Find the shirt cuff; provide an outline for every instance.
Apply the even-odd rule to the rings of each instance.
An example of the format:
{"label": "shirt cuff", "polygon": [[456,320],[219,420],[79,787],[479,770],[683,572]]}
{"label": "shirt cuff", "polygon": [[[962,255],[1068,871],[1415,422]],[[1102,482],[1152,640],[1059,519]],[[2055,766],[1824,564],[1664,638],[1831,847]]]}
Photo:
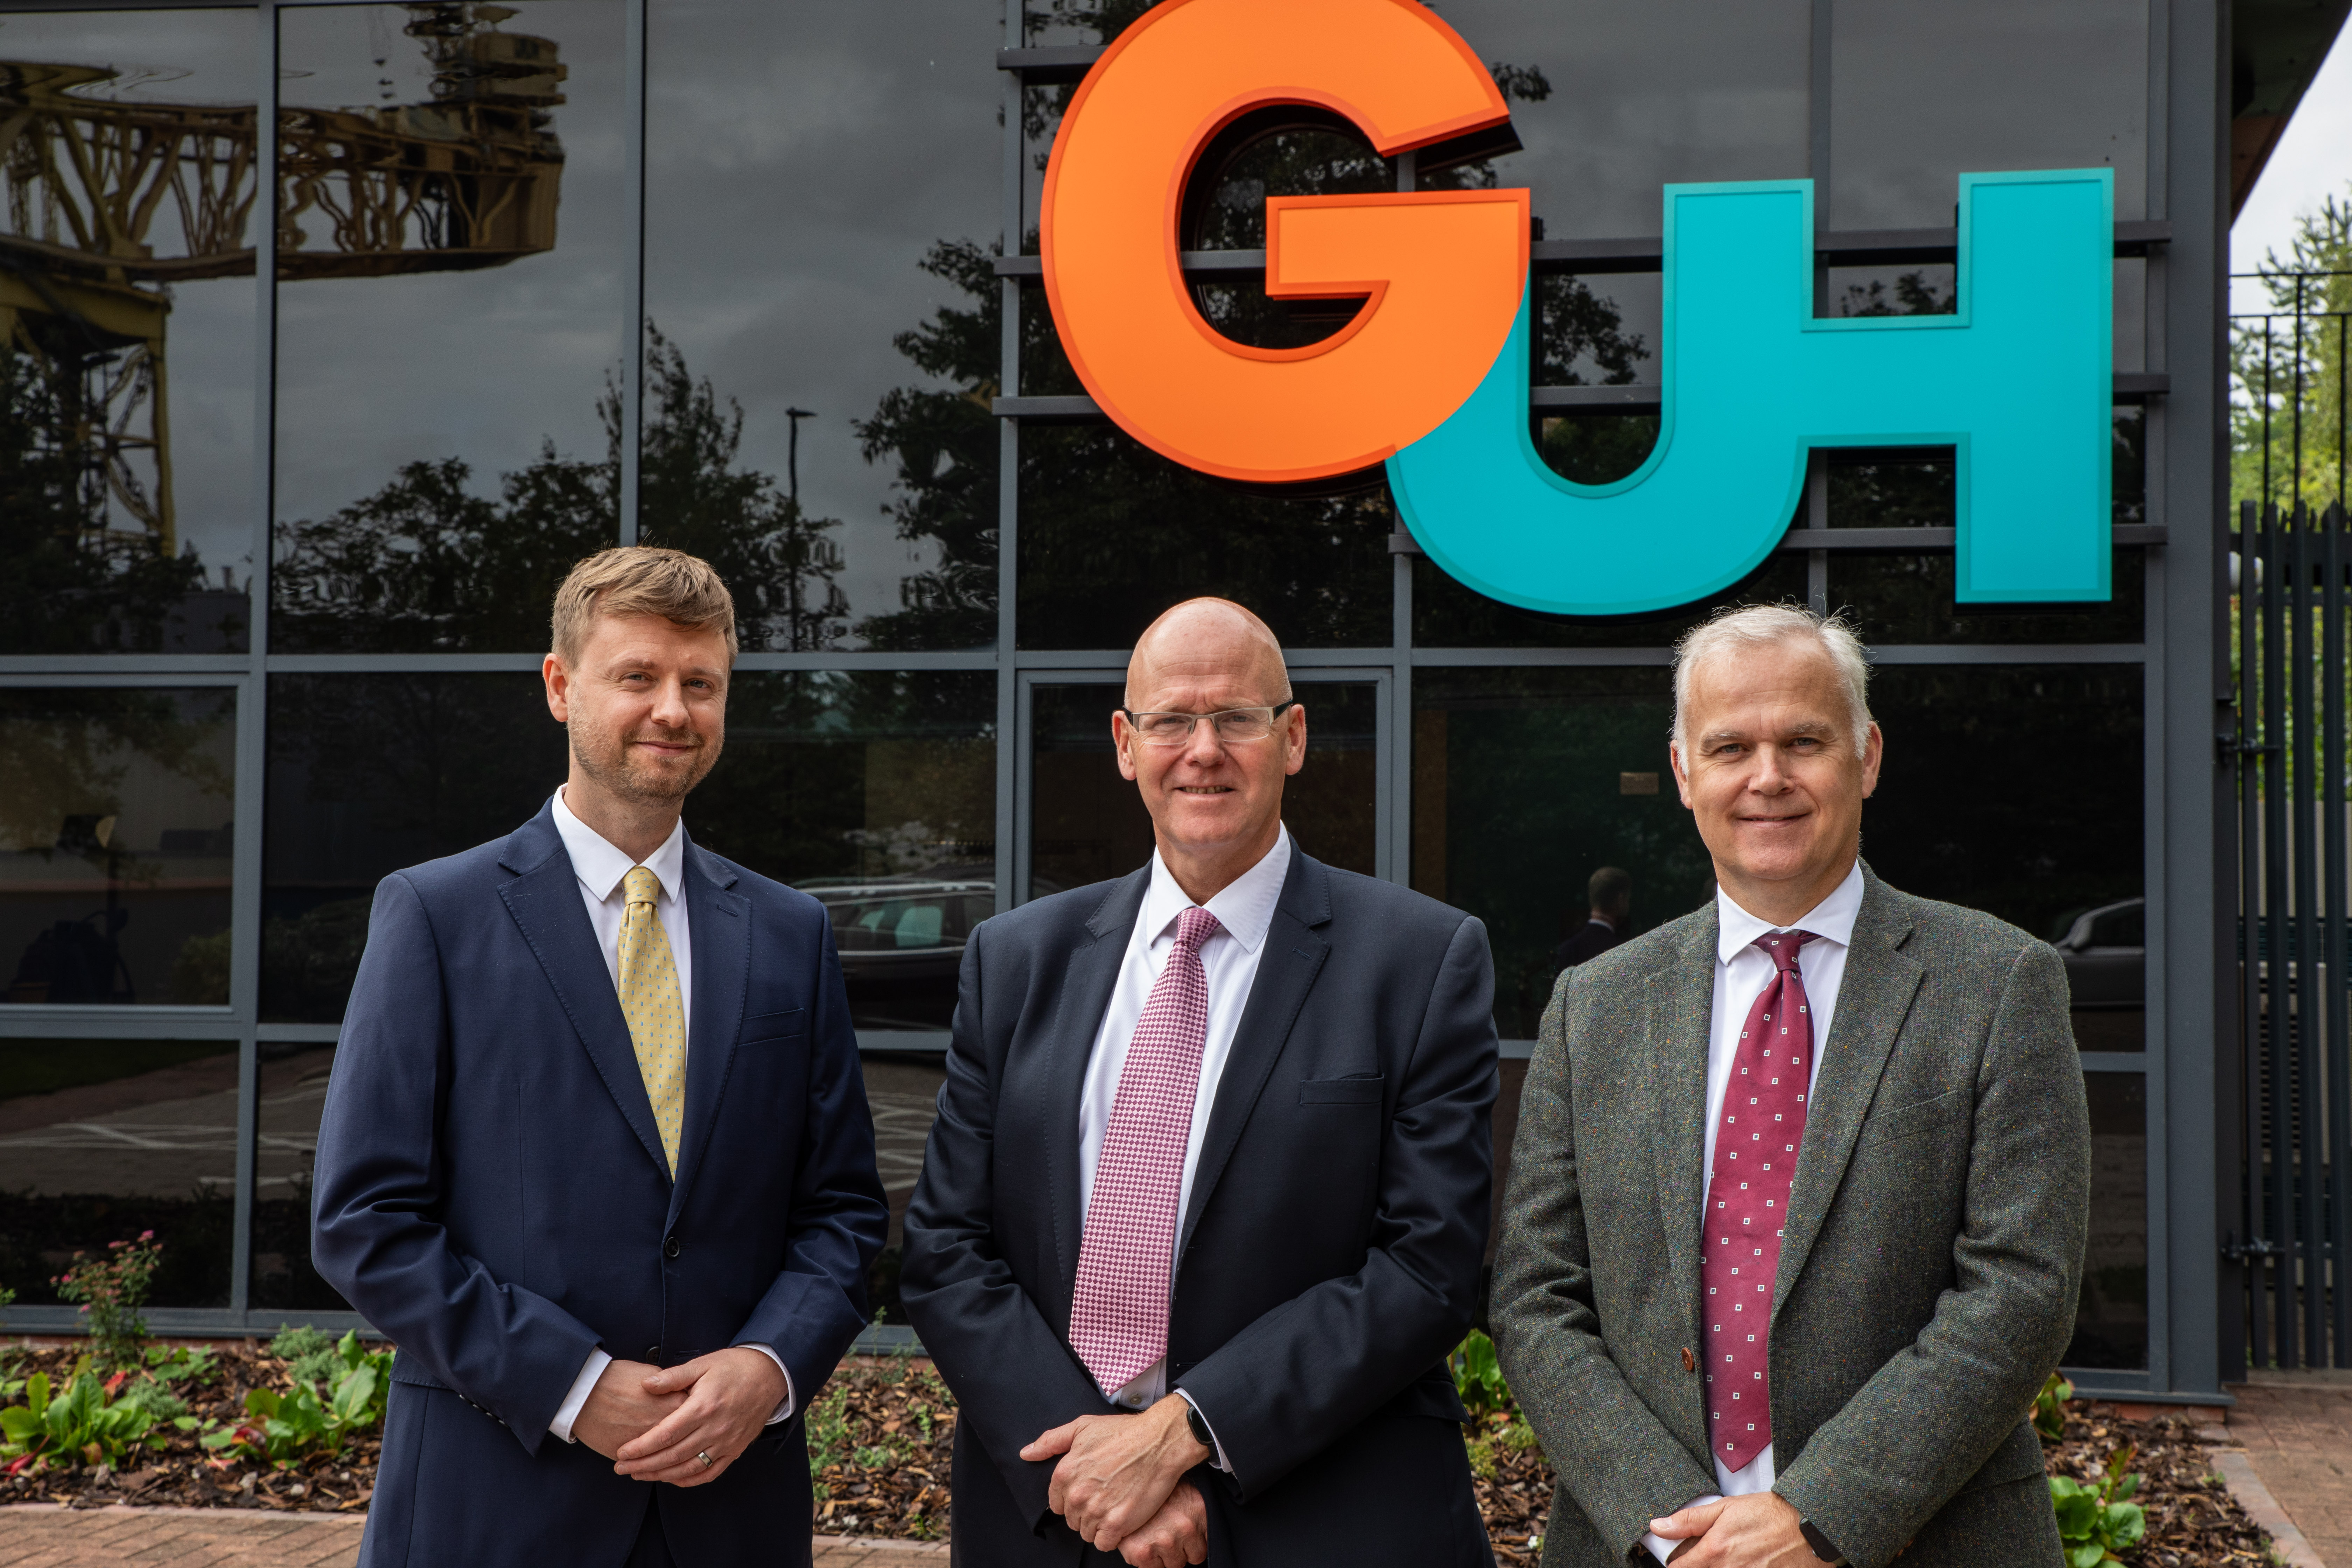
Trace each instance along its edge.
{"label": "shirt cuff", "polygon": [[592,1350],[565,1398],[549,1425],[548,1430],[551,1435],[566,1443],[573,1443],[572,1426],[605,1368],[611,1364],[613,1358],[600,1347]]}
{"label": "shirt cuff", "polygon": [[[1684,1543],[1684,1540],[1670,1540],[1653,1533],[1645,1533],[1642,1539],[1642,1544],[1650,1551],[1661,1564],[1666,1563],[1673,1552]],[[1720,1494],[1710,1493],[1696,1497],[1685,1505],[1685,1509],[1714,1504],[1724,1500]]]}
{"label": "shirt cuff", "polygon": [[1202,1424],[1210,1428],[1213,1452],[1213,1468],[1222,1472],[1232,1474],[1232,1468],[1205,1412],[1187,1390],[1180,1388],[1175,1391],[1202,1416]]}
{"label": "shirt cuff", "polygon": [[750,1342],[739,1347],[753,1349],[767,1356],[775,1365],[783,1377],[786,1387],[785,1396],[764,1425],[773,1426],[790,1419],[796,1406],[796,1394],[789,1370],[785,1367],[777,1352],[764,1343]]}

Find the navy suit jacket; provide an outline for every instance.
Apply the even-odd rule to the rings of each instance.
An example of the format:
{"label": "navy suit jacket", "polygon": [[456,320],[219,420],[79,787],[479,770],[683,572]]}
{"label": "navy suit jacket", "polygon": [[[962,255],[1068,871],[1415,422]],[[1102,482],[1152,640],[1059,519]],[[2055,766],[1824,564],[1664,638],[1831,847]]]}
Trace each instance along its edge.
{"label": "navy suit jacket", "polygon": [[[1396,885],[1330,868],[1296,852],[1213,1102],[1181,1235],[1172,1285],[1168,1373],[1203,1409],[1234,1469],[1195,1471],[1210,1510],[1210,1563],[1345,1563],[1454,1568],[1490,1562],[1457,1423],[1465,1416],[1444,1360],[1471,1323],[1489,1215],[1491,1108],[1498,1089],[1490,954],[1480,921]],[[1081,1092],[1087,1064],[1148,885],[1149,870],[1033,902],[977,927],[964,954],[946,1085],[908,1214],[900,1288],[910,1319],[958,1398],[952,1531],[961,1568],[1078,1563],[1083,1543],[1046,1506],[1052,1464],[1023,1461],[1019,1448],[1052,1426],[1113,1410],[1066,1342],[1083,1224],[1078,1172]]]}
{"label": "navy suit jacket", "polygon": [[[670,1365],[731,1345],[764,1344],[781,1358],[804,1411],[865,1321],[866,1276],[887,1223],[859,1064],[826,914],[815,900],[688,845],[683,865],[694,963],[685,1117],[677,1180],[670,1176],[628,1030],[550,808],[505,839],[394,874],[380,883],[323,1111],[315,1176],[313,1252],[319,1272],[399,1346],[382,1459],[362,1552],[363,1564],[622,1564],[656,1488],[614,1475],[610,1460],[546,1431],[592,1350]],[[799,1418],[772,1426],[714,1483],[659,1489],[662,1527],[680,1564],[808,1560],[809,1480]]]}

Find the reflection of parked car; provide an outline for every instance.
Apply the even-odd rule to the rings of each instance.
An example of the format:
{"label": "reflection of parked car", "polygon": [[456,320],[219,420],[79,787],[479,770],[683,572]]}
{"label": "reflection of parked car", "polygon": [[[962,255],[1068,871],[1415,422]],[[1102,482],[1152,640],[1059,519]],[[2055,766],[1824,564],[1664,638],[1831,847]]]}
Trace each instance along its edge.
{"label": "reflection of parked car", "polygon": [[2145,1049],[2145,899],[2135,898],[2074,911],[2057,922],[2055,943],[2064,964],[2072,995],[2074,1030],[2080,1048],[2090,1051]]}
{"label": "reflection of parked car", "polygon": [[934,870],[873,879],[816,879],[797,885],[826,906],[843,968],[854,1023],[860,1028],[939,1030],[949,1026],[955,1000],[958,968],[971,929],[993,912],[995,894],[992,879],[943,877]]}

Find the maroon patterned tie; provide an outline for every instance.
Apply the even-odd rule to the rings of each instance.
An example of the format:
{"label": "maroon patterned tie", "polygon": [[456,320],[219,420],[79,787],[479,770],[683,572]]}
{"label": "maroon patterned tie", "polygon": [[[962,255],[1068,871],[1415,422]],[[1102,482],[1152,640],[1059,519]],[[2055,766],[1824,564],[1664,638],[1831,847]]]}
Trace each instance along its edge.
{"label": "maroon patterned tie", "polygon": [[1175,1224],[1208,1022],[1207,986],[1199,947],[1222,926],[1208,910],[1194,906],[1181,913],[1174,944],[1150,991],[1124,1059],[1086,1213],[1070,1321],[1070,1345],[1100,1387],[1114,1393],[1166,1355]]}
{"label": "maroon patterned tie", "polygon": [[1772,1441],[1769,1373],[1769,1331],[1778,1262],[1795,1166],[1803,1138],[1813,1037],[1797,952],[1812,932],[1769,932],[1753,943],[1773,960],[1775,972],[1752,1007],[1741,1032],[1724,1099],[1707,1203],[1701,1275],[1707,1364],[1706,1398],[1713,1453],[1731,1471],[1746,1468]]}

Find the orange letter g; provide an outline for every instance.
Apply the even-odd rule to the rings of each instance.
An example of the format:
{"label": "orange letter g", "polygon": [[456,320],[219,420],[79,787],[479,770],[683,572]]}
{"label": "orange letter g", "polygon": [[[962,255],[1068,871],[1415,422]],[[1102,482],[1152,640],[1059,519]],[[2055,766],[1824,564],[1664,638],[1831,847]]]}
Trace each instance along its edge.
{"label": "orange letter g", "polygon": [[1313,479],[1370,468],[1438,426],[1477,388],[1508,339],[1526,287],[1529,205],[1525,189],[1268,199],[1266,289],[1274,297],[1366,297],[1369,302],[1343,331],[1303,349],[1257,350],[1223,337],[1200,315],[1181,274],[1177,227],[1186,184],[1205,144],[1235,117],[1268,104],[1319,104],[1350,120],[1388,156],[1505,121],[1508,110],[1479,59],[1442,19],[1410,0],[1166,0],[1128,28],[1092,69],[1067,108],[1046,173],[1041,215],[1044,279],[1060,338],[1084,384],[1108,415],[1137,439],[1188,467],[1237,479],[1271,482]]}

